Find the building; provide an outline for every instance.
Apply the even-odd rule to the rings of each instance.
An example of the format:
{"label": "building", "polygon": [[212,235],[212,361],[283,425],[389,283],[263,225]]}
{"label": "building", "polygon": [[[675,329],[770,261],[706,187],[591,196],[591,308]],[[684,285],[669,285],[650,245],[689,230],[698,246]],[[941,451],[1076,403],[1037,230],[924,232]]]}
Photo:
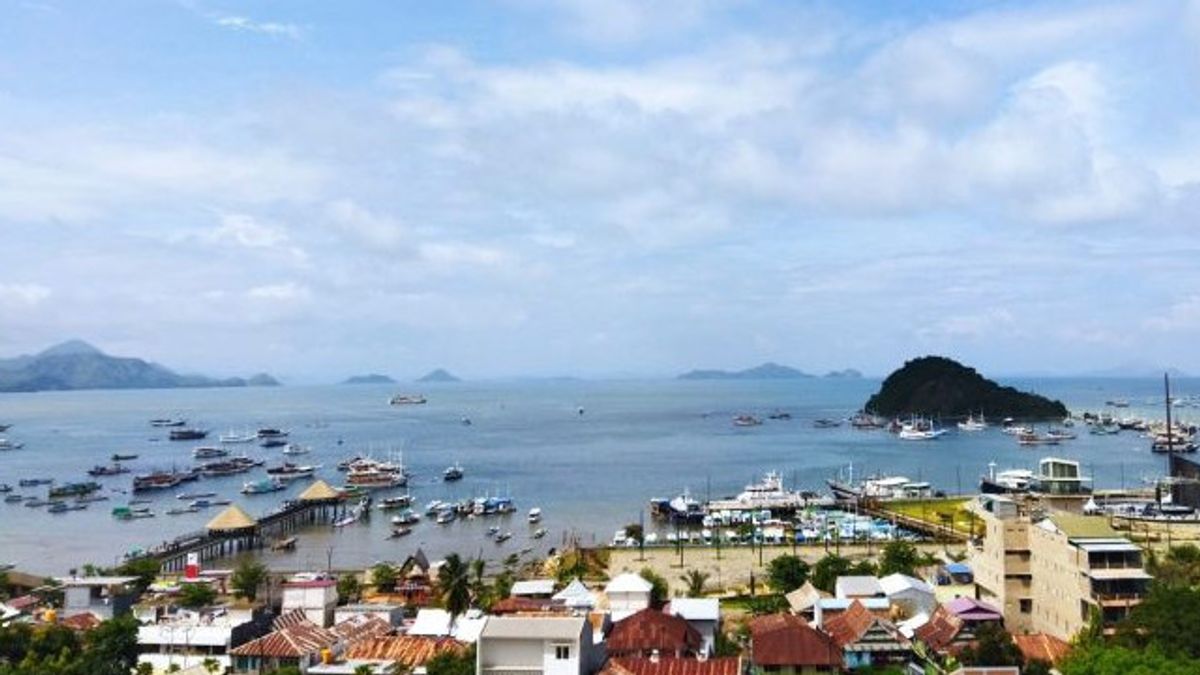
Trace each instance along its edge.
{"label": "building", "polygon": [[393,626],[398,626],[402,623],[403,615],[403,608],[397,605],[368,603],[370,604],[355,604],[336,607],[334,611],[334,623],[339,624],[348,620],[355,616],[365,615],[375,617],[388,622]]}
{"label": "building", "polygon": [[295,578],[282,585],[282,602],[281,611],[285,614],[295,610],[301,610],[308,620],[319,626],[328,627],[334,624],[338,597],[336,580],[323,578]]}
{"label": "building", "polygon": [[891,604],[903,617],[910,617],[922,613],[930,614],[938,604],[934,588],[922,580],[904,574],[896,573],[884,577],[879,580],[880,585]]}
{"label": "building", "polygon": [[1003,613],[997,608],[983,601],[966,597],[960,597],[943,604],[944,609],[967,623],[975,625],[982,623],[1004,623]]}
{"label": "building", "polygon": [[464,615],[452,618],[447,610],[432,608],[425,608],[418,611],[413,623],[408,626],[406,631],[407,635],[430,637],[451,637],[461,642],[468,643],[475,643],[487,620],[479,610],[474,609],[470,610]]}
{"label": "building", "polygon": [[358,642],[387,635],[392,629],[391,624],[377,617],[361,615],[327,629],[306,619],[294,620],[301,614],[298,610],[292,614],[281,617],[283,626],[270,633],[231,650],[235,672],[252,674],[269,673],[284,667],[295,666],[304,674],[320,661],[330,661]]}
{"label": "building", "polygon": [[969,549],[976,588],[976,597],[994,605],[1002,611],[1006,625],[1012,633],[1033,632],[1033,611],[1032,554],[1029,541],[1030,520],[1014,500],[1006,496],[983,495],[971,507],[984,523],[984,537],[981,543]]}
{"label": "building", "polygon": [[955,652],[973,642],[975,638],[973,628],[943,605],[938,607],[928,621],[917,627],[914,632],[913,638],[921,642],[934,651],[940,653],[948,653]]}
{"label": "building", "polygon": [[663,611],[684,619],[700,634],[702,641],[699,651],[702,655],[710,656],[715,652],[716,644],[716,637],[720,630],[720,604],[717,598],[674,598]]}
{"label": "building", "polygon": [[579,578],[575,578],[561,590],[553,595],[552,599],[563,604],[567,608],[587,611],[596,607],[596,596]]}
{"label": "building", "polygon": [[841,576],[836,579],[834,597],[842,599],[872,598],[886,596],[878,578],[871,576]]}
{"label": "building", "polygon": [[705,659],[685,658],[655,658],[615,657],[609,659],[600,675],[743,675],[743,665],[739,657],[729,657]]}
{"label": "building", "polygon": [[614,623],[606,641],[607,653],[612,656],[671,657],[694,656],[702,652],[703,640],[701,634],[685,618],[653,609],[644,609]]}
{"label": "building", "polygon": [[871,612],[859,601],[855,600],[848,610],[828,620],[823,627],[841,649],[846,668],[853,669],[906,663],[911,655],[911,643],[892,622]]}
{"label": "building", "polygon": [[1014,641],[1027,662],[1038,661],[1055,666],[1070,653],[1071,647],[1069,643],[1050,635],[1036,633],[1036,634],[1013,635]]}
{"label": "building", "polygon": [[488,617],[478,640],[476,673],[480,675],[508,675],[515,673],[534,675],[590,675],[598,671],[605,659],[603,648],[592,644],[592,627],[585,617],[540,617]]}
{"label": "building", "polygon": [[65,617],[83,613],[90,613],[104,620],[130,613],[136,596],[132,585],[137,579],[136,577],[114,576],[94,576],[90,577],[69,577],[56,579],[63,587],[64,598],[62,614]]}
{"label": "building", "polygon": [[381,666],[388,666],[386,672],[411,672],[422,668],[433,657],[443,653],[452,653],[461,654],[467,649],[464,643],[448,638],[438,638],[411,636],[389,636],[360,640],[346,649],[344,657],[346,664]]}
{"label": "building", "polygon": [[786,594],[785,598],[788,603],[791,612],[811,619],[814,614],[817,603],[823,598],[828,598],[829,594],[816,588],[810,581],[806,581],[802,586]]}
{"label": "building", "polygon": [[555,581],[552,579],[538,579],[534,580],[527,580],[514,582],[509,595],[516,597],[522,597],[534,599],[549,599],[555,592]]}
{"label": "building", "polygon": [[605,588],[605,593],[608,603],[608,608],[615,622],[619,620],[651,606],[652,584],[639,575],[631,573],[623,573],[612,579]]}
{"label": "building", "polygon": [[224,670],[233,666],[230,650],[263,635],[270,629],[269,615],[254,607],[218,607],[199,611],[185,610],[170,611],[163,606],[146,606],[139,611],[137,617],[142,624],[138,629],[139,663],[147,663],[157,672],[167,672],[176,667],[184,669],[203,664],[207,659],[214,659]]}
{"label": "building", "polygon": [[855,599],[833,598],[822,598],[818,599],[813,608],[813,626],[822,627],[826,621],[849,609],[851,605],[857,602],[873,613],[883,617],[891,616],[891,602],[885,597],[874,597]]}
{"label": "building", "polygon": [[800,617],[788,613],[757,617],[750,622],[751,645],[750,650],[750,672],[755,675],[770,673],[782,675],[803,675],[841,672],[844,663],[841,649],[830,636],[812,627]]}

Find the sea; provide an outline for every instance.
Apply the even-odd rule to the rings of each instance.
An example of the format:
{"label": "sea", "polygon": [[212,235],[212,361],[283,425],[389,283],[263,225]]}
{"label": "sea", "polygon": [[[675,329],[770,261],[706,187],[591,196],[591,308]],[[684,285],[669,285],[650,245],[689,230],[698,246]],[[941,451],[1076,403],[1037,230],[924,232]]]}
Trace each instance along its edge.
{"label": "sea", "polygon": [[[283,570],[364,568],[379,561],[401,560],[421,546],[430,557],[453,553],[496,561],[523,550],[532,557],[569,542],[603,544],[628,522],[650,521],[647,500],[687,492],[699,498],[732,496],[770,470],[781,472],[788,487],[825,491],[825,481],[853,463],[855,476],[883,473],[927,481],[948,493],[972,493],[992,461],[998,468],[1035,468],[1039,458],[1050,455],[1079,460],[1098,488],[1136,487],[1165,472],[1165,458],[1150,452],[1149,441],[1133,432],[1094,437],[1080,424],[1077,439],[1055,447],[1024,448],[994,427],[982,433],[951,432],[932,442],[903,441],[883,431],[813,428],[814,419],[847,419],[879,386],[879,380],[814,378],[793,380],[538,380],[392,385],[347,385],[0,394],[0,422],[14,425],[3,435],[25,447],[0,453],[0,481],[27,495],[45,495],[46,488],[17,488],[19,479],[45,477],[62,482],[88,480],[86,470],[120,452],[139,455],[127,464],[135,473],[191,466],[194,446],[216,444],[220,434],[274,426],[290,431],[292,441],[313,448],[310,454],[289,458],[298,463],[322,465],[316,474],[336,487],[344,482],[336,463],[352,455],[400,456],[413,473],[409,488],[419,509],[429,501],[504,494],[516,501],[517,513],[439,525],[424,519],[407,538],[389,539],[390,518],[380,511],[346,528],[314,527],[301,531],[295,552],[262,553],[270,565]],[[223,507],[173,517],[164,512],[182,505],[175,492],[213,492],[242,506],[252,517],[264,514],[304,489],[310,481],[296,481],[287,491],[251,497],[239,493],[244,482],[267,477],[261,468],[245,474],[184,484],[179,490],[148,495],[155,518],[119,522],[110,512],[129,501],[130,475],[97,479],[109,499],[62,515],[18,504],[0,503],[0,561],[40,574],[64,574],[85,564],[115,565],[127,554],[202,529]],[[1075,412],[1105,410],[1108,399],[1128,399],[1130,408],[1108,409],[1120,416],[1162,417],[1163,397],[1160,379],[1005,379],[1005,383],[1059,399]],[[204,442],[172,442],[149,419],[174,416],[212,433]],[[533,506],[542,509],[547,536],[535,541],[525,515]],[[273,465],[287,458],[277,449],[231,445]],[[388,405],[394,392],[426,395],[426,405]],[[1200,380],[1173,381],[1173,395],[1200,394]],[[762,426],[736,428],[730,420],[741,413],[764,417]],[[444,468],[461,462],[466,478],[451,484],[441,480]],[[486,537],[492,524],[515,536],[501,545]],[[1176,412],[1182,419],[1200,418],[1186,407]],[[791,414],[791,420],[765,419],[779,411]]]}

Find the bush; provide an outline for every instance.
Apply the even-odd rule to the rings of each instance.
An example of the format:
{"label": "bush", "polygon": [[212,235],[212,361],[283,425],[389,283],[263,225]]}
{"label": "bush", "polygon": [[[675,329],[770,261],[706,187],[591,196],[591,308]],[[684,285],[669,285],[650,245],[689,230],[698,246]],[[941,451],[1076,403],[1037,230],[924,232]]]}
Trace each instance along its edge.
{"label": "bush", "polygon": [[771,588],[780,593],[788,593],[804,585],[809,576],[810,568],[808,564],[798,557],[793,555],[781,555],[771,561],[768,570],[769,581]]}

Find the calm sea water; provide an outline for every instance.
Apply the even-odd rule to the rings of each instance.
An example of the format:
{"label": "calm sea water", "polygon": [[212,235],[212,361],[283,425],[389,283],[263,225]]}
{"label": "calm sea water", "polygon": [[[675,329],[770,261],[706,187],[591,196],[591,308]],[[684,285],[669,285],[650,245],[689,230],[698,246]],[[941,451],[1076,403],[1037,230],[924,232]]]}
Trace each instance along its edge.
{"label": "calm sea water", "polygon": [[[504,520],[480,519],[441,526],[423,521],[408,538],[388,541],[389,519],[377,511],[369,521],[337,531],[321,527],[303,532],[297,552],[270,557],[281,568],[322,568],[330,555],[335,567],[365,566],[379,560],[401,559],[420,545],[434,556],[454,551],[497,559],[535,543],[536,554],[574,535],[586,543],[607,541],[622,524],[637,521],[649,497],[674,495],[685,489],[699,496],[730,496],[769,469],[782,472],[790,485],[822,490],[824,480],[850,461],[858,474],[880,471],[928,480],[947,492],[973,490],[991,460],[1003,468],[1031,467],[1047,453],[1079,460],[1100,487],[1134,486],[1164,470],[1165,460],[1149,452],[1147,441],[1129,432],[1113,437],[1093,437],[1081,428],[1079,439],[1055,448],[1025,449],[994,429],[981,434],[951,433],[932,443],[903,442],[886,433],[811,427],[815,418],[848,416],[878,388],[877,380],[810,380],[788,381],[537,381],[423,385],[427,405],[391,407],[386,402],[397,386],[343,386],[13,394],[0,394],[0,422],[15,424],[6,436],[26,444],[21,450],[0,453],[0,483],[32,477],[83,480],[87,469],[117,452],[141,455],[128,465],[136,472],[192,465],[193,442],[168,442],[165,430],[150,428],[148,419],[163,416],[182,417],[213,432],[208,441],[227,431],[276,426],[292,430],[292,440],[314,448],[298,462],[322,464],[319,476],[339,486],[338,461],[357,452],[400,452],[416,476],[409,486],[417,504],[497,493],[513,496],[519,512]],[[0,504],[0,560],[42,573],[60,573],[84,563],[111,564],[132,547],[146,547],[202,527],[221,507],[196,514],[166,517],[165,510],[181,504],[171,492],[152,496],[157,518],[124,522],[111,519],[111,507],[126,502],[129,475],[102,479],[111,501],[94,503],[88,510],[57,515],[16,504]],[[1102,410],[1107,398],[1127,398],[1133,407],[1120,413],[1161,416],[1161,383],[1155,380],[1045,379],[1007,382],[1064,400],[1072,410]],[[266,477],[262,468],[248,474],[184,484],[185,491],[213,491],[242,505],[252,516],[264,513],[308,484],[300,480],[286,492],[249,497],[238,494],[243,481]],[[733,428],[729,418],[738,413],[766,414],[776,410],[791,412],[793,419],[745,429]],[[539,542],[529,542],[525,511],[541,506],[550,535]],[[467,478],[453,485],[441,482],[441,470],[457,460],[463,464]],[[492,523],[515,534],[505,545],[496,545],[483,535]],[[235,445],[276,464],[283,457],[278,451]],[[1175,382],[1177,394],[1200,393],[1200,380]],[[18,490],[24,494],[45,494],[45,487]]]}

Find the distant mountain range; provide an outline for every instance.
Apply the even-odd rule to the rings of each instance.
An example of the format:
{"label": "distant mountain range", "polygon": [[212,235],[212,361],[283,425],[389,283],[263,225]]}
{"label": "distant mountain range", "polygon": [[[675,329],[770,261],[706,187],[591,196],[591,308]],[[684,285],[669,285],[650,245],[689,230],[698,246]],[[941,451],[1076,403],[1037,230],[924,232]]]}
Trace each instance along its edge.
{"label": "distant mountain range", "polygon": [[690,380],[753,380],[776,379],[796,379],[811,378],[815,376],[787,366],[769,362],[759,366],[739,371],[709,370],[695,370],[679,375],[677,379]]}
{"label": "distant mountain range", "polygon": [[859,379],[863,377],[861,371],[851,368],[841,370],[831,371],[824,375],[825,378],[836,379]]}
{"label": "distant mountain range", "polygon": [[101,389],[135,389],[211,387],[275,386],[280,384],[273,376],[263,373],[246,378],[217,379],[199,375],[180,375],[162,366],[137,358],[114,357],[81,340],[71,340],[51,347],[35,355],[24,355],[9,359],[0,359],[0,392],[26,392],[54,390]]}
{"label": "distant mountain range", "polygon": [[392,384],[396,382],[392,377],[382,374],[369,374],[365,375],[352,376],[343,381],[342,384],[353,385],[376,384]]}
{"label": "distant mountain range", "polygon": [[417,379],[416,382],[431,383],[443,383],[460,382],[460,379],[444,369],[438,368]]}

